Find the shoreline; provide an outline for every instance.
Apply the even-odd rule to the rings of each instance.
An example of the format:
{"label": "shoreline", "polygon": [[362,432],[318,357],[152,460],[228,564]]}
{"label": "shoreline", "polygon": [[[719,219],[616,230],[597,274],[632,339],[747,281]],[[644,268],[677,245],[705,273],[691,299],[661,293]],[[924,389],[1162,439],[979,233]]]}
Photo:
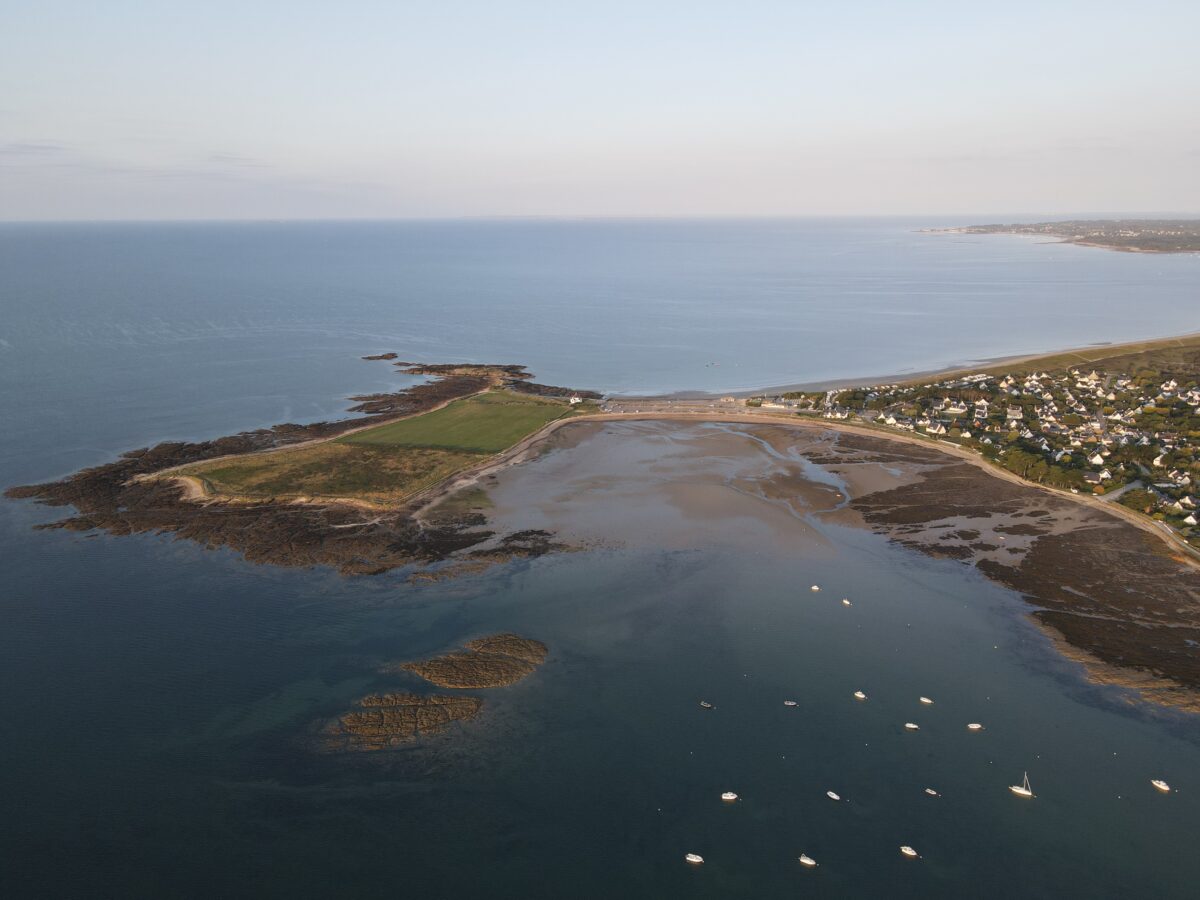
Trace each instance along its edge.
{"label": "shoreline", "polygon": [[1108,356],[1124,353],[1147,351],[1195,342],[1200,343],[1200,330],[1173,335],[1126,342],[1101,342],[1055,350],[997,356],[980,359],[973,364],[957,364],[946,367],[910,373],[864,377],[849,377],[726,391],[707,391],[683,390],[654,394],[604,395],[625,401],[644,399],[648,400],[685,399],[705,400],[725,396],[740,398],[797,391],[818,392],[888,384],[909,385],[1016,367],[1038,368],[1040,362],[1077,355],[1079,365],[1089,365]]}
{"label": "shoreline", "polygon": [[1075,494],[1045,485],[1033,483],[988,462],[980,455],[955,445],[883,429],[818,418],[809,420],[770,413],[647,412],[643,413],[600,413],[555,420],[496,457],[468,470],[463,470],[410,496],[403,506],[419,518],[448,497],[492,474],[522,462],[546,439],[559,429],[573,423],[616,421],[676,421],[780,425],[804,430],[831,431],[869,436],[882,440],[932,449],[970,464],[992,476],[1010,483],[1036,490],[1109,514],[1154,536],[1172,551],[1171,557],[1180,562],[1200,569],[1200,552],[1133,511],[1091,495]]}

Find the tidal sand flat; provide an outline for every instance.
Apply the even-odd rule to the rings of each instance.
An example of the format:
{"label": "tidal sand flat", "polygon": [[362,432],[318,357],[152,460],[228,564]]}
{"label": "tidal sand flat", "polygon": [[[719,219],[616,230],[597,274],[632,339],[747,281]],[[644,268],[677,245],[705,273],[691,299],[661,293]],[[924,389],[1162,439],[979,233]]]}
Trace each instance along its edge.
{"label": "tidal sand flat", "polygon": [[[1144,700],[1200,712],[1200,571],[1144,530],[1102,510],[1009,479],[931,447],[809,425],[694,424],[646,421],[622,423],[578,423],[558,431],[551,446],[576,449],[537,487],[524,487],[519,500],[505,502],[506,492],[493,490],[494,521],[545,529],[570,542],[679,541],[683,547],[721,535],[722,543],[745,543],[759,552],[790,552],[801,539],[811,554],[826,544],[820,522],[867,527],[923,554],[970,563],[996,582],[1018,590],[1030,604],[1030,614],[1068,656],[1083,663],[1094,679],[1135,689]],[[650,490],[678,520],[663,536],[657,513],[652,524],[639,521],[640,505],[630,501]],[[584,450],[600,433],[630,438],[624,449],[605,439],[602,460]],[[638,464],[646,440],[664,447],[651,464]],[[582,455],[587,479],[574,475],[570,466]]]}
{"label": "tidal sand flat", "polygon": [[[540,786],[525,803],[585,828],[607,871],[590,874],[607,888],[647,896],[959,896],[966,878],[974,896],[1055,895],[1103,895],[1116,889],[1185,897],[1196,865],[1178,853],[1197,801],[1179,783],[1167,806],[1149,783],[1155,767],[1185,773],[1200,759],[1193,716],[1140,702],[1125,688],[1097,684],[1030,621],[1030,597],[984,575],[974,558],[1019,561],[1046,535],[1103,532],[1107,518],[1073,502],[1047,507],[1044,493],[1002,481],[984,471],[950,471],[945,495],[930,487],[934,529],[890,493],[917,487],[957,461],[935,450],[808,427],[629,420],[573,423],[558,430],[542,457],[498,474],[488,487],[491,519],[501,528],[543,528],[588,550],[544,558],[504,578],[522,597],[503,614],[520,631],[535,623],[563,661],[522,705],[534,716]],[[584,824],[597,803],[619,821],[622,837]],[[587,732],[590,751],[551,762],[569,744],[565,731]],[[1027,770],[1038,796],[1028,803],[1009,792]],[[795,861],[801,850],[821,862],[816,882]],[[552,854],[569,854],[569,843],[537,830]],[[907,868],[896,847],[918,847],[921,868]],[[683,866],[686,851],[703,855],[701,871]],[[1151,548],[1135,543],[1126,549],[1125,563]],[[737,792],[738,804],[721,804],[722,791]]]}

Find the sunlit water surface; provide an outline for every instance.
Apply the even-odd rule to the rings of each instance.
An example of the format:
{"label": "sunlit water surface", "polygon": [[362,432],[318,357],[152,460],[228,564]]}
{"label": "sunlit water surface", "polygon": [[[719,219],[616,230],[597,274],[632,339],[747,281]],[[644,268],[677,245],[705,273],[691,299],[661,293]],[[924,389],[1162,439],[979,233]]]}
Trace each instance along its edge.
{"label": "sunlit water surface", "polygon": [[[616,425],[506,474],[493,491],[496,515],[536,520],[540,504],[562,504],[590,535],[585,549],[439,584],[410,586],[402,573],[350,581],[328,572],[269,569],[158,536],[119,538],[30,530],[56,513],[24,503],[0,502],[0,797],[0,890],[8,896],[837,897],[1193,896],[1200,865],[1190,848],[1200,816],[1200,737],[1195,721],[1131,706],[1118,693],[1088,685],[1022,618],[1020,599],[953,561],[933,561],[861,531],[798,520],[794,537],[754,515],[698,517],[663,494],[688,432]],[[0,484],[52,478],[159,439],[202,438],[282,421],[340,416],[345,395],[403,383],[360,354],[389,349],[414,358],[527,362],[545,381],[620,391],[735,388],[928,367],[977,357],[1194,329],[1195,257],[1142,257],[1003,238],[978,242],[912,233],[926,222],[474,223],[315,226],[13,227],[0,228]],[[417,679],[375,674],[380,661],[417,658],[501,629],[540,638],[552,648],[549,662],[529,680],[488,694],[485,716],[440,740],[378,760],[312,753],[313,727],[372,689],[422,689]],[[692,464],[697,483],[719,483],[744,463]],[[1025,802],[1006,791],[1028,769],[1038,797]],[[1165,776],[1178,791],[1162,797],[1148,783]],[[822,863],[810,871],[795,862],[802,850]],[[913,844],[924,858],[903,860],[899,845]],[[689,850],[706,856],[699,869],[682,862]]]}

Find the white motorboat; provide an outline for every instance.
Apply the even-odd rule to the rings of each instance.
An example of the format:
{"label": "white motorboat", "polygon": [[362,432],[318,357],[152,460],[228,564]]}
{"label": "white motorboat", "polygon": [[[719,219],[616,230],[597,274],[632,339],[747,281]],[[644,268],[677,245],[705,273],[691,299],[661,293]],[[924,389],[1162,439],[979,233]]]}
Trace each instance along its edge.
{"label": "white motorboat", "polygon": [[852,605],[851,601],[847,598],[843,598],[841,602],[844,606],[848,607],[852,606]]}
{"label": "white motorboat", "polygon": [[1151,783],[1155,788],[1161,792],[1166,793],[1170,792],[1171,789],[1169,784],[1165,781],[1160,779],[1152,779]]}
{"label": "white motorboat", "polygon": [[810,589],[813,592],[819,592],[821,589],[819,585],[812,585]]}
{"label": "white motorboat", "polygon": [[970,723],[966,726],[968,730],[974,731],[978,731],[983,730],[982,724],[978,723]]}
{"label": "white motorboat", "polygon": [[926,705],[931,705],[935,702],[932,699],[922,695],[919,699],[920,703]]}
{"label": "white motorboat", "polygon": [[783,702],[785,706],[790,707],[795,707],[798,705],[797,701],[791,700],[785,700]]}
{"label": "white motorboat", "polygon": [[831,790],[827,792],[827,797],[835,801],[840,801],[841,799],[840,795],[835,792]]}
{"label": "white motorboat", "polygon": [[861,700],[866,700],[867,696],[862,690],[856,690],[853,695],[856,699]]}
{"label": "white motorboat", "polygon": [[699,704],[702,709],[710,710],[714,708],[714,705],[708,701],[702,700]]}
{"label": "white motorboat", "polygon": [[685,857],[686,862],[698,865],[703,863],[704,861],[703,857],[699,854],[693,853],[687,853]]}
{"label": "white motorboat", "polygon": [[798,858],[801,864],[807,867],[814,867],[818,865],[816,861],[807,855],[802,853]]}
{"label": "white motorboat", "polygon": [[1010,791],[1019,796],[1032,798],[1034,795],[1031,789],[1027,773],[1026,771],[1022,785],[1009,785]]}
{"label": "white motorboat", "polygon": [[911,722],[907,722],[904,726],[906,730],[915,731],[919,730],[919,725]]}
{"label": "white motorboat", "polygon": [[924,789],[925,794],[935,798],[941,796],[939,792],[931,788],[928,787]]}
{"label": "white motorboat", "polygon": [[728,802],[735,801],[739,800],[739,795],[737,793],[730,791],[726,791],[721,794],[721,799]]}
{"label": "white motorboat", "polygon": [[917,858],[919,855],[913,847],[906,845],[902,845],[900,848],[900,852],[906,857],[911,858]]}

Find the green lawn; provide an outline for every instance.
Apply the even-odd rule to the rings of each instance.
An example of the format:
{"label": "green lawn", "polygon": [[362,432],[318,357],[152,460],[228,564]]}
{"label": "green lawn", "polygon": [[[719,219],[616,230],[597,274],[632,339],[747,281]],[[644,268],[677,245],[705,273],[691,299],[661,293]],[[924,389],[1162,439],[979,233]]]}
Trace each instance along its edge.
{"label": "green lawn", "polygon": [[495,391],[455,401],[442,409],[339,438],[336,442],[372,446],[397,446],[433,448],[478,453],[497,453],[511,446],[551,421],[571,413],[571,408],[565,402],[505,391]]}

